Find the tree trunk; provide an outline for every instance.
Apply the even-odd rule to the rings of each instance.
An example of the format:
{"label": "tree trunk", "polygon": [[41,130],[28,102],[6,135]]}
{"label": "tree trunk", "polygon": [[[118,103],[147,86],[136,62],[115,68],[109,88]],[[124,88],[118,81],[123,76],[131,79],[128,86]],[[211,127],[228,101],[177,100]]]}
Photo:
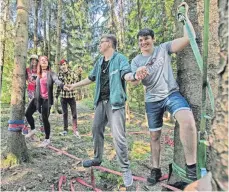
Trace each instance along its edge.
{"label": "tree trunk", "polygon": [[[197,131],[200,127],[201,107],[202,101],[201,102],[202,94],[202,76],[197,64],[190,45],[181,52],[177,54],[177,81],[179,85],[181,94],[187,99],[192,109],[196,123]],[[203,1],[186,0],[190,8],[189,11],[189,17],[193,25],[196,32],[198,47],[202,53],[202,45],[203,17],[203,9],[204,11]],[[216,91],[216,87],[215,83],[216,75],[213,74],[216,69],[216,62],[218,58],[215,53],[218,47],[217,34],[213,32],[211,36],[210,42],[212,41],[213,43],[209,43],[209,48],[208,67],[209,69],[208,74],[211,74],[210,81],[214,92]],[[175,126],[174,137],[174,162],[181,168],[185,169],[185,159],[183,149],[180,139],[179,128],[177,122]],[[176,24],[177,32],[176,37],[183,37],[183,26],[176,20]],[[217,17],[210,16],[210,28],[216,27],[218,22]],[[182,180],[176,176],[173,172],[169,182],[172,183]],[[174,13],[176,10],[181,1],[175,0],[174,5]],[[215,9],[210,9],[213,16],[218,11]],[[216,0],[212,0],[210,5],[211,7],[215,4]],[[210,125],[208,122],[207,131],[210,129]]]}
{"label": "tree trunk", "polygon": [[138,16],[138,27],[140,31],[142,27],[141,24],[142,14],[141,7],[140,0],[137,0]]}
{"label": "tree trunk", "polygon": [[116,36],[118,33],[118,28],[117,30],[118,23],[117,25],[117,20],[115,12],[115,4],[114,0],[108,0],[108,1],[110,8],[110,28],[109,26],[110,30],[110,33],[114,34]]}
{"label": "tree trunk", "polygon": [[[25,78],[26,60],[27,56],[28,36],[28,18],[29,0],[17,0],[17,15],[16,26],[15,47],[14,66],[12,86],[11,105],[10,120],[24,120],[24,111],[25,101],[24,97],[25,89]],[[12,162],[16,160],[18,162],[27,161],[29,158],[26,145],[24,136],[22,135],[20,130],[20,132],[9,132],[7,145],[8,159],[13,157]]]}
{"label": "tree trunk", "polygon": [[34,0],[35,8],[33,9],[35,9],[34,24],[34,53],[37,54],[37,49],[38,39],[37,35],[38,25],[38,0]]}
{"label": "tree trunk", "polygon": [[218,31],[220,43],[220,63],[219,61],[220,69],[218,72],[219,76],[219,83],[218,94],[216,98],[216,109],[215,116],[212,127],[212,131],[210,137],[211,149],[210,154],[211,152],[211,168],[214,182],[213,183],[213,191],[228,191],[228,2],[223,0],[219,0],[218,3],[220,21],[219,24]]}
{"label": "tree trunk", "polygon": [[67,35],[66,39],[67,41],[67,45],[66,50],[67,60],[69,60],[71,56],[70,55],[70,41],[69,43],[70,39],[69,34],[65,34]]}
{"label": "tree trunk", "polygon": [[124,6],[125,2],[124,0],[120,0],[120,15],[121,19],[120,17],[121,21],[121,30],[120,28],[121,32],[121,40],[122,44],[121,49],[122,50],[124,49],[125,39],[125,21]]}
{"label": "tree trunk", "polygon": [[59,70],[58,63],[60,59],[60,52],[61,36],[61,29],[62,13],[62,0],[58,0],[58,9],[57,24],[57,39],[56,54],[55,61],[56,69],[57,73]]}
{"label": "tree trunk", "polygon": [[51,54],[50,56],[51,52],[51,34],[50,30],[51,30],[50,24],[51,20],[51,7],[52,6],[48,5],[49,8],[48,11],[49,9],[48,14],[49,12],[48,16],[49,14],[48,19],[48,24],[47,22],[48,28],[48,46],[47,44],[48,48],[48,52],[47,55],[50,60],[51,58],[50,59]]}
{"label": "tree trunk", "polygon": [[43,48],[44,46],[43,51],[43,55],[47,55],[47,41],[46,32],[47,34],[46,27],[46,5],[47,7],[46,2],[47,1],[43,0],[42,2],[43,10],[42,8],[43,12],[43,20],[44,30],[43,34],[44,32],[43,43]]}
{"label": "tree trunk", "polygon": [[0,97],[1,99],[2,83],[3,70],[4,62],[4,56],[5,50],[6,44],[5,46],[6,40],[6,28],[7,22],[9,11],[9,0],[5,1],[3,1],[3,2],[0,15]]}

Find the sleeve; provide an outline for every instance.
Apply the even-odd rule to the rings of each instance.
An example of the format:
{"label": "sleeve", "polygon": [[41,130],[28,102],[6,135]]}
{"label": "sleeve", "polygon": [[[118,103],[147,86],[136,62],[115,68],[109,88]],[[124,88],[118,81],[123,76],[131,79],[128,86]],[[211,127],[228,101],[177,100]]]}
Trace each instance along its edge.
{"label": "sleeve", "polygon": [[121,78],[123,79],[125,75],[126,74],[131,72],[131,68],[129,64],[128,59],[123,55],[121,55],[120,58],[120,66]]}
{"label": "sleeve", "polygon": [[62,89],[63,89],[64,85],[62,81],[59,80],[56,74],[57,73],[52,72],[52,78],[55,84]]}
{"label": "sleeve", "polygon": [[[58,85],[57,87],[55,95],[55,98],[58,98],[60,94],[61,90],[61,89]],[[58,75],[58,79],[60,79],[60,75]]]}
{"label": "sleeve", "polygon": [[98,71],[97,67],[98,69],[98,60],[95,64],[88,77],[88,79],[94,82],[96,79],[97,69]]}
{"label": "sleeve", "polygon": [[160,47],[166,50],[168,54],[172,54],[171,47],[172,41],[170,41],[168,42],[163,43],[159,46],[162,46]]}
{"label": "sleeve", "polygon": [[79,82],[79,80],[78,75],[73,72],[72,73],[73,79],[73,83]]}
{"label": "sleeve", "polygon": [[136,72],[138,68],[135,57],[131,62],[131,68],[132,72]]}

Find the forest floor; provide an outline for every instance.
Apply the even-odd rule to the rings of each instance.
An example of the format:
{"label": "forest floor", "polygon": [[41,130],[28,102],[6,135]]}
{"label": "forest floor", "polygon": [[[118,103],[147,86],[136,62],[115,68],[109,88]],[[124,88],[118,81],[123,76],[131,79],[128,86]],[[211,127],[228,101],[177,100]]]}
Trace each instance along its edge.
{"label": "forest floor", "polygon": [[[5,168],[1,164],[1,191],[73,191],[71,188],[71,180],[74,180],[73,185],[74,191],[91,191],[92,189],[79,183],[73,179],[80,178],[91,185],[91,169],[86,169],[82,167],[82,161],[71,158],[60,152],[57,152],[49,148],[39,148],[38,145],[45,137],[39,130],[33,140],[26,140],[30,156],[30,162],[24,163]],[[81,135],[80,139],[73,135],[71,130],[67,137],[59,135],[63,128],[63,119],[61,114],[50,114],[51,132],[51,145],[56,148],[60,149],[81,159],[93,158],[93,143],[91,133],[91,127],[94,115],[94,111],[88,107],[82,102],[77,102],[78,122],[78,128]],[[131,112],[131,120],[127,124],[127,137],[129,149],[129,158],[131,162],[131,167],[133,175],[146,178],[150,173],[150,154],[149,135],[144,117]],[[161,164],[163,174],[168,174],[168,165],[172,162],[173,156],[173,146],[168,144],[168,139],[173,139],[173,126],[168,124],[163,127],[161,141],[162,145]],[[118,191],[123,183],[120,176],[93,169],[97,188],[103,191]],[[120,172],[120,168],[118,163],[113,145],[112,138],[110,134],[110,128],[106,127],[104,153],[102,166]],[[1,116],[1,154],[6,149],[7,141],[7,122],[9,118],[10,107],[2,105]],[[161,191],[163,187],[159,184],[167,181],[163,181],[154,186],[150,186],[147,182],[138,181],[134,181],[134,185],[128,190],[137,191]],[[60,190],[58,186],[61,176],[66,176],[66,182],[62,185]],[[69,124],[71,121],[71,115],[69,115]],[[139,134],[131,134],[134,132],[139,132]],[[69,130],[72,129],[70,123]],[[35,120],[38,119],[36,114]]]}

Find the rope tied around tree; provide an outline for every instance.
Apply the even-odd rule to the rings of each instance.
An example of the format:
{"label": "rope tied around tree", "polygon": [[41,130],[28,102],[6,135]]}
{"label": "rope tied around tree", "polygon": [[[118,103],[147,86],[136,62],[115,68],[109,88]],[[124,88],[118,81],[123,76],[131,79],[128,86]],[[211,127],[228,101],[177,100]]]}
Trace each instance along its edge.
{"label": "rope tied around tree", "polygon": [[19,132],[23,129],[24,125],[24,120],[10,120],[8,121],[9,127],[8,125],[8,130],[14,132]]}
{"label": "rope tied around tree", "polygon": [[27,12],[28,14],[29,12],[26,8],[26,7],[21,6],[17,6],[16,10],[17,8],[17,10],[21,9]]}

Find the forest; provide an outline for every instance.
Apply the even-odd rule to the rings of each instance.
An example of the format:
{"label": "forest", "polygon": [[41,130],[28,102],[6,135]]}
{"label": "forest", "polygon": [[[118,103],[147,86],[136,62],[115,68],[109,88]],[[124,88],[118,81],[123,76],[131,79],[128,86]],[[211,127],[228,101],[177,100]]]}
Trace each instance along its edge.
{"label": "forest", "polygon": [[[228,35],[228,1],[222,0],[185,0],[189,7],[188,16],[196,34],[194,36],[186,17],[183,21],[179,17],[179,13],[185,15],[178,7],[184,1],[180,0],[16,0],[2,0],[0,16],[0,87],[1,129],[1,191],[141,191],[165,191],[169,190],[178,191],[228,191]],[[179,118],[174,118],[169,112],[165,112],[162,122],[163,126],[159,139],[160,151],[160,165],[163,174],[154,186],[146,182],[152,168],[152,134],[149,130],[146,102],[148,88],[143,81],[136,86],[126,80],[125,94],[128,98],[124,104],[125,113],[126,137],[129,159],[133,177],[133,185],[127,187],[122,179],[122,175],[115,142],[112,122],[108,122],[104,131],[104,144],[102,164],[93,166],[89,169],[82,166],[83,160],[93,158],[95,152],[94,147],[95,137],[92,129],[97,117],[93,101],[96,94],[97,87],[95,83],[77,88],[74,97],[76,101],[77,121],[77,128],[75,126],[70,109],[67,109],[67,120],[64,120],[62,95],[58,99],[55,95],[58,88],[54,85],[53,104],[49,115],[51,144],[44,148],[39,147],[41,142],[47,135],[47,130],[38,129],[40,125],[46,127],[44,117],[37,112],[34,113],[36,134],[29,138],[22,134],[28,118],[30,112],[26,112],[31,102],[29,93],[27,89],[29,79],[27,72],[34,58],[41,67],[41,58],[46,58],[51,69],[56,74],[60,74],[62,69],[62,63],[66,62],[71,72],[79,79],[88,79],[96,64],[103,55],[101,48],[104,34],[113,34],[117,40],[116,51],[126,57],[130,66],[137,55],[143,54],[138,35],[139,31],[145,28],[154,30],[154,47],[160,47],[163,43],[184,37],[184,30],[188,30],[189,45],[182,50],[171,55],[171,68],[181,94],[187,101],[190,106],[194,119],[196,130],[197,147],[196,158],[197,181],[187,179],[185,141]],[[65,122],[69,121],[69,134],[61,135]],[[132,72],[135,81],[139,72]],[[186,134],[187,140],[193,137]],[[74,128],[78,129],[76,136]],[[36,78],[40,76],[37,72]]]}

